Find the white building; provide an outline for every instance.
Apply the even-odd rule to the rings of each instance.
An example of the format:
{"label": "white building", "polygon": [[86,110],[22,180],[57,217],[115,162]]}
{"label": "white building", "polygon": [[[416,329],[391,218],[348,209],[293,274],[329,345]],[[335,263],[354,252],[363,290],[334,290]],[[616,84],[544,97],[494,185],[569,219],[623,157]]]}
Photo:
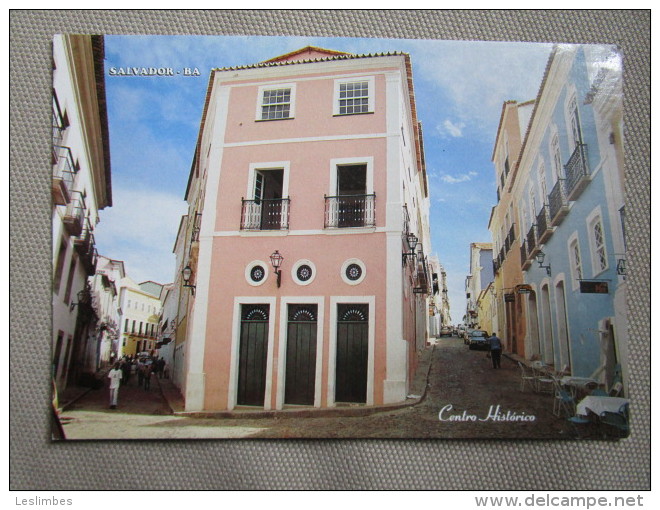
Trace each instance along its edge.
{"label": "white building", "polygon": [[155,351],[157,340],[159,318],[161,311],[160,293],[162,289],[162,285],[152,282],[135,283],[130,277],[126,276],[120,282],[120,301],[122,313],[120,328],[120,344],[117,356],[134,356],[142,352],[148,352]]}
{"label": "white building", "polygon": [[97,369],[107,365],[113,357],[116,358],[122,312],[119,301],[119,283],[125,276],[124,265],[122,261],[113,260],[104,256],[99,256],[95,275],[90,278],[90,283],[93,307],[99,320],[96,326],[96,339],[95,344],[97,348],[94,358]]}
{"label": "white building", "polygon": [[108,128],[103,67],[104,41],[102,36],[75,35],[57,35],[53,39],[52,162],[52,258],[53,263],[52,298],[52,376],[59,390],[82,381],[83,377],[92,375],[96,369],[96,326],[99,318],[92,306],[91,293],[87,283],[88,277],[95,274],[97,256],[94,239],[94,230],[99,220],[98,210],[112,205]]}

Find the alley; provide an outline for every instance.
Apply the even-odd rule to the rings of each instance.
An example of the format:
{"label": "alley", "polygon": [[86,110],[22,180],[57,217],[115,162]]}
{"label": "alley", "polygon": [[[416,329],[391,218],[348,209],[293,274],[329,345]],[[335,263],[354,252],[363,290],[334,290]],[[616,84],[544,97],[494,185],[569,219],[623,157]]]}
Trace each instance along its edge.
{"label": "alley", "polygon": [[[320,411],[318,415],[301,417],[293,413],[282,413],[275,418],[234,417],[230,418],[204,418],[172,415],[160,388],[161,381],[154,379],[150,391],[139,388],[135,379],[121,389],[118,410],[108,409],[108,388],[89,392],[64,412],[66,439],[157,439],[180,438],[489,438],[564,438],[573,436],[574,431],[566,420],[557,418],[552,414],[553,400],[551,395],[520,391],[520,373],[516,363],[504,356],[501,369],[494,370],[485,352],[469,350],[460,338],[452,337],[434,340],[426,397],[418,404],[390,410],[381,410],[358,416],[340,416],[332,411]],[[501,418],[508,416],[509,420],[495,419],[495,412]],[[164,379],[161,384],[172,384]]]}

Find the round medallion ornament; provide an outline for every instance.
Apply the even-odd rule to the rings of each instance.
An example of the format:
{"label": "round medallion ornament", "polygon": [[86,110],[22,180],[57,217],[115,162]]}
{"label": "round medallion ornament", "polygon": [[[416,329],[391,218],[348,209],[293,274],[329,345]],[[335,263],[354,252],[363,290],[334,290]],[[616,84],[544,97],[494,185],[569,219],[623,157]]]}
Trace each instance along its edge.
{"label": "round medallion ornament", "polygon": [[296,272],[298,279],[302,282],[304,282],[309,281],[313,274],[312,268],[308,265],[307,264],[303,264],[298,267]]}
{"label": "round medallion ornament", "polygon": [[264,278],[266,274],[266,273],[263,267],[259,265],[255,265],[250,271],[250,278],[255,282],[261,282]]}
{"label": "round medallion ornament", "polygon": [[355,281],[359,280],[362,274],[362,269],[359,264],[353,263],[346,268],[346,276],[349,280],[354,281]]}

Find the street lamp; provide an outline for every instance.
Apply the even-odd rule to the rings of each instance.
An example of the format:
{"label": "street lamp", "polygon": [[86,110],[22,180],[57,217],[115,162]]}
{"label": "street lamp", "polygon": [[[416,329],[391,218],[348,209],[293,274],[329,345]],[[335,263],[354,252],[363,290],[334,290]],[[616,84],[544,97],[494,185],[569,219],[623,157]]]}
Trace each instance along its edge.
{"label": "street lamp", "polygon": [[418,243],[418,237],[413,233],[408,233],[406,237],[407,244],[410,251],[403,254],[403,264],[405,264],[408,258],[414,259],[416,255],[415,249]]}
{"label": "street lamp", "polygon": [[284,259],[284,258],[277,249],[273,254],[270,255],[270,260],[274,270],[274,272],[277,276],[277,287],[279,288],[281,285],[281,274],[280,267]]}
{"label": "street lamp", "polygon": [[551,277],[551,267],[548,263],[548,265],[543,265],[543,263],[545,259],[545,254],[543,251],[539,251],[537,255],[536,254],[536,259],[539,265],[539,268],[544,269],[546,269],[547,275]]}
{"label": "street lamp", "polygon": [[190,288],[191,293],[194,297],[195,293],[196,285],[190,284],[190,282],[192,275],[192,270],[190,266],[186,266],[182,271],[182,275],[184,283],[183,286],[186,287]]}
{"label": "street lamp", "polygon": [[73,311],[76,306],[81,305],[88,305],[91,301],[91,293],[90,289],[87,284],[82,290],[77,293],[78,301],[77,303],[71,302],[70,307],[70,311]]}

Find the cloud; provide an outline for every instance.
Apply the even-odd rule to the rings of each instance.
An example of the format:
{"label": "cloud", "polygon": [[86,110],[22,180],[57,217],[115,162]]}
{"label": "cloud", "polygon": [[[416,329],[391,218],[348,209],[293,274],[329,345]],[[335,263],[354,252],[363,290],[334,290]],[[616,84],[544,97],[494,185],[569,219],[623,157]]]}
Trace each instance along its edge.
{"label": "cloud", "polygon": [[136,281],[154,280],[160,283],[166,283],[173,280],[175,259],[172,252],[181,216],[187,212],[187,205],[180,196],[152,189],[138,188],[122,185],[113,187],[113,207],[100,211],[100,222],[95,231],[95,236],[99,253],[110,258],[124,261],[127,274]]}
{"label": "cloud", "polygon": [[457,138],[463,137],[463,129],[466,127],[464,122],[453,123],[451,120],[447,119],[441,124],[436,127],[436,131],[443,136],[448,136],[452,137]]}
{"label": "cloud", "polygon": [[472,171],[465,174],[461,174],[455,177],[447,174],[441,176],[440,179],[444,182],[448,184],[453,184],[470,181],[471,180],[478,175],[477,172]]}

